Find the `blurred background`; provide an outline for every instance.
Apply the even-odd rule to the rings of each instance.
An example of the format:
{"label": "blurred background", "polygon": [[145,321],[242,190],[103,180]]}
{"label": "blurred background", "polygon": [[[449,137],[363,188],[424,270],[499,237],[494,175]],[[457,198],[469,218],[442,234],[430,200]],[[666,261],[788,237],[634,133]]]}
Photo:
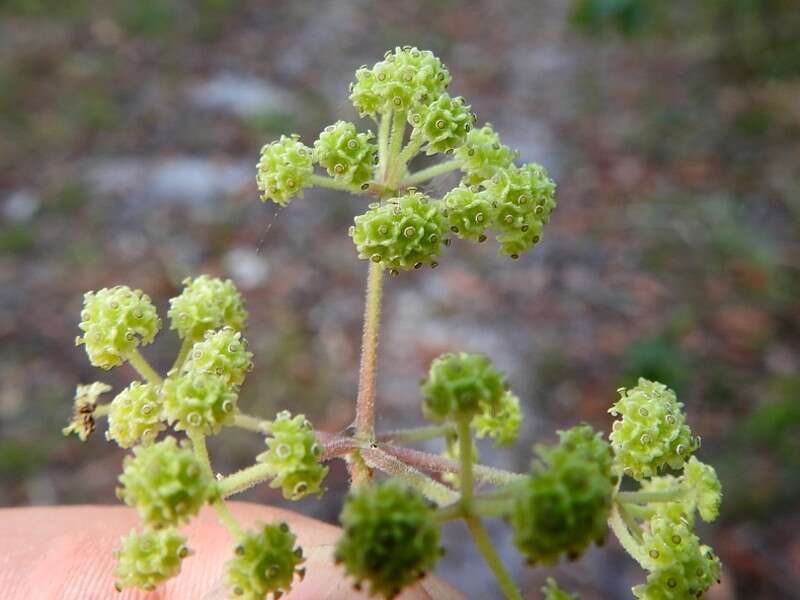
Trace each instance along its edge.
{"label": "blurred background", "polygon": [[[703,444],[699,457],[716,465],[726,490],[721,518],[700,533],[722,555],[725,581],[708,595],[715,599],[800,598],[800,301],[800,8],[795,0],[499,0],[309,1],[205,0],[0,0],[0,505],[111,502],[123,453],[96,434],[86,444],[62,437],[76,384],[102,380],[122,389],[132,374],[127,367],[105,373],[91,368],[82,349],[74,346],[83,291],[121,283],[144,288],[163,314],[185,275],[207,273],[232,278],[245,294],[251,316],[247,334],[258,365],[242,392],[242,408],[267,417],[284,408],[307,414],[319,428],[338,432],[352,422],[365,269],[345,232],[364,200],[316,189],[280,212],[257,201],[254,170],[261,145],[282,133],[299,132],[310,145],[322,127],[339,118],[355,120],[346,89],[356,67],[375,62],[394,45],[414,44],[437,52],[453,73],[451,92],[467,96],[480,121],[490,121],[524,161],[542,162],[558,182],[558,208],[541,245],[515,263],[501,258],[492,245],[452,244],[437,271],[412,272],[388,281],[380,359],[380,429],[421,424],[417,383],[433,357],[446,350],[484,351],[506,372],[525,405],[524,438],[514,452],[481,447],[483,461],[524,471],[534,440],[553,441],[555,429],[586,421],[607,432],[616,389],[646,375],[675,387]],[[492,534],[531,599],[548,574],[587,599],[623,599],[644,576],[613,539],[572,566],[526,571],[501,523]],[[499,597],[490,576],[458,525],[451,525],[441,574],[477,599]],[[223,434],[211,444],[216,468],[224,472],[247,465],[264,444],[257,436]],[[347,477],[340,463],[332,469],[324,502],[303,501],[297,509],[335,523]],[[162,369],[168,368],[179,344],[167,330],[144,353]],[[252,501],[281,504],[279,496],[264,486],[246,495]],[[447,179],[429,186],[433,194],[453,183]]]}

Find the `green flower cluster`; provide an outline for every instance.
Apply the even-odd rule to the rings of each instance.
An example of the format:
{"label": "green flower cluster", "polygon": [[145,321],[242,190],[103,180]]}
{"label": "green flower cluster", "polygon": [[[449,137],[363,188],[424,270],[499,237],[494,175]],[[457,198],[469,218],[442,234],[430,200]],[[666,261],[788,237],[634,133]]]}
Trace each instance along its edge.
{"label": "green flower cluster", "polygon": [[692,437],[690,428],[686,425],[681,403],[677,401],[675,393],[663,384],[640,378],[637,386],[628,390],[620,388],[620,398],[608,411],[613,415],[620,417],[614,424],[609,437],[619,464],[625,474],[639,480],[657,475],[660,469],[666,466],[676,469],[682,468],[685,461],[699,445],[699,440]]}
{"label": "green flower cluster", "polygon": [[493,439],[495,444],[499,446],[507,446],[513,444],[517,439],[522,421],[522,413],[518,396],[507,390],[502,396],[497,407],[491,407],[487,404],[483,404],[483,410],[474,417],[472,424],[479,438],[489,437]]}
{"label": "green flower cluster", "polygon": [[236,386],[242,385],[248,372],[253,368],[252,358],[253,354],[247,350],[247,343],[239,332],[230,327],[225,327],[215,332],[208,331],[203,341],[194,344],[187,361],[183,366],[183,373],[200,374],[212,374],[219,378],[229,385]]}
{"label": "green flower cluster", "polygon": [[161,321],[149,297],[140,290],[133,290],[126,286],[116,286],[112,288],[104,288],[96,292],[87,292],[84,296],[84,304],[79,325],[84,334],[76,338],[76,345],[84,344],[92,366],[107,369],[123,364],[138,347],[150,344],[161,327]]}
{"label": "green flower cluster", "polygon": [[426,154],[448,153],[453,152],[463,144],[475,121],[475,116],[463,97],[452,98],[443,92],[440,96],[427,105],[419,105],[414,112],[409,114],[408,119],[413,128],[412,136],[418,136],[425,142]]}
{"label": "green flower cluster", "polygon": [[580,600],[577,595],[568,593],[560,589],[555,579],[550,576],[546,581],[546,585],[541,589],[544,600]]}
{"label": "green flower cluster", "polygon": [[164,381],[162,389],[162,397],[165,416],[170,424],[174,424],[176,430],[201,433],[205,435],[213,435],[219,433],[223,426],[232,422],[237,410],[238,389],[227,382],[224,377],[212,373],[190,371],[183,374],[171,376]]}
{"label": "green flower cluster", "polygon": [[359,187],[366,184],[372,179],[374,164],[377,158],[377,145],[372,142],[372,132],[358,133],[356,127],[353,123],[338,120],[336,123],[325,128],[314,144],[313,156],[314,160],[327,170],[328,174],[338,181]]}
{"label": "green flower cluster", "polygon": [[437,204],[424,194],[414,191],[380,204],[374,203],[365,214],[355,217],[355,224],[350,229],[349,234],[356,245],[360,258],[379,263],[386,268],[408,270],[412,268],[418,268],[427,263],[433,267],[437,264],[434,260],[439,254],[443,236],[445,232],[445,223]]}
{"label": "green flower cluster", "polygon": [[303,188],[308,186],[313,172],[313,154],[311,149],[300,142],[297,135],[288,136],[282,135],[279,140],[263,146],[257,168],[257,186],[262,195],[262,201],[273,200],[277,205],[286,206],[296,196],[303,197]]}
{"label": "green flower cluster", "polygon": [[277,415],[275,420],[269,423],[267,428],[270,435],[266,439],[267,450],[256,457],[257,461],[264,464],[268,470],[268,475],[272,478],[271,487],[276,488],[280,487],[286,499],[297,500],[309,494],[321,495],[323,491],[321,485],[330,468],[319,463],[323,453],[323,448],[318,442],[311,424],[302,414],[293,417],[288,411],[282,411]]}
{"label": "green flower cluster", "polygon": [[443,197],[444,215],[451,231],[461,238],[480,243],[487,239],[485,233],[487,229],[493,223],[494,207],[488,195],[479,192],[477,187],[469,187],[462,185],[451,190]]}
{"label": "green flower cluster", "polygon": [[262,600],[272,593],[275,599],[289,591],[295,576],[303,577],[305,570],[298,567],[304,560],[303,553],[300,547],[295,548],[296,537],[285,523],[277,524],[259,524],[254,531],[248,531],[238,541],[233,557],[226,564],[227,583],[233,595],[244,600]]}
{"label": "green flower cluster", "polygon": [[559,442],[556,446],[536,448],[539,460],[533,462],[532,471],[515,500],[511,518],[514,531],[514,543],[531,563],[555,564],[564,552],[570,558],[577,558],[591,542],[601,542],[605,537],[615,483],[611,472],[612,458],[610,447],[589,425],[582,425],[559,433]]}
{"label": "green flower cluster", "polygon": [[206,501],[214,497],[215,485],[207,468],[199,461],[188,447],[179,445],[173,437],[168,437],[161,441],[147,446],[135,446],[132,456],[126,456],[123,465],[123,473],[118,477],[122,487],[118,488],[117,494],[120,499],[137,510],[141,519],[149,526],[156,529],[183,524],[196,514]]}
{"label": "green flower cluster", "polygon": [[686,503],[691,514],[696,509],[704,521],[710,522],[716,519],[719,513],[722,496],[721,484],[714,468],[700,461],[693,455],[686,464],[683,473],[683,484],[687,490]]}
{"label": "green flower cluster", "polygon": [[129,448],[139,443],[146,444],[152,443],[160,432],[167,428],[162,421],[162,403],[159,394],[159,387],[151,384],[134,381],[114,398],[109,407],[107,439],[115,441],[121,448]]}
{"label": "green flower cluster", "polygon": [[148,530],[141,533],[134,531],[122,539],[122,546],[115,553],[117,564],[114,574],[116,578],[115,588],[119,591],[128,588],[140,588],[151,592],[160,583],[177,575],[180,571],[182,560],[192,553],[186,545],[186,538],[173,528],[169,527],[158,531]]}
{"label": "green flower cluster", "polygon": [[231,280],[223,280],[203,275],[196,278],[187,278],[183,281],[184,289],[180,295],[171,299],[168,314],[171,324],[171,329],[176,330],[180,338],[188,338],[194,341],[202,340],[207,331],[219,329],[226,326],[238,331],[243,329],[247,316],[241,296]]}
{"label": "green flower cluster", "polygon": [[369,115],[374,116],[378,113],[386,114],[395,111],[408,111],[440,97],[451,81],[450,74],[440,60],[429,51],[406,46],[386,53],[383,61],[378,62],[370,69],[365,66],[358,69],[355,74],[356,81],[351,86],[350,100],[361,116]]}
{"label": "green flower cluster", "polygon": [[393,480],[357,488],[346,500],[340,519],[344,532],[336,546],[335,561],[343,563],[348,574],[354,578],[358,587],[368,581],[370,594],[392,598],[398,595],[402,589],[415,582],[435,565],[441,554],[439,543],[439,528],[434,518],[433,510],[419,493]]}
{"label": "green flower cluster", "polygon": [[463,185],[478,185],[491,178],[499,172],[504,171],[511,167],[515,158],[515,152],[508,147],[501,143],[499,136],[494,130],[490,123],[486,123],[482,128],[473,129],[469,132],[463,145],[456,149],[455,158],[459,161],[461,170],[464,172]]}
{"label": "green flower cluster", "polygon": [[[442,355],[432,362],[428,377],[422,384],[421,389],[424,397],[423,410],[426,416],[435,421],[470,419],[482,413],[484,424],[495,415],[501,407],[506,390],[506,384],[504,376],[492,366],[491,362],[486,356],[461,352]],[[508,410],[508,402],[504,408]]]}

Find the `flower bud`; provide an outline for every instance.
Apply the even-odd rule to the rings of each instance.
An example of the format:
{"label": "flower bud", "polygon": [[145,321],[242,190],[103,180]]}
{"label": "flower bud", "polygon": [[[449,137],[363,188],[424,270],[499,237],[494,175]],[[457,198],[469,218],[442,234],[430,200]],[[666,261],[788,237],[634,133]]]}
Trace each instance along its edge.
{"label": "flower bud", "polygon": [[247,350],[247,341],[241,337],[241,333],[230,327],[225,327],[215,332],[207,331],[204,340],[194,345],[182,370],[186,374],[193,373],[213,374],[229,384],[239,386],[244,382],[247,372],[251,370],[253,366],[252,360],[253,354]]}
{"label": "flower bud", "polygon": [[303,414],[293,416],[287,411],[281,411],[268,426],[270,436],[266,438],[267,450],[256,457],[257,461],[264,464],[268,469],[268,475],[272,477],[271,487],[276,488],[281,487],[285,499],[296,500],[310,494],[322,495],[323,490],[321,485],[330,468],[319,463],[324,450],[317,440],[313,428]]}
{"label": "flower bud", "polygon": [[608,412],[620,418],[615,421],[609,437],[617,459],[624,473],[638,480],[656,475],[661,468],[667,466],[678,470],[697,447],[698,441],[692,438],[690,429],[685,423],[682,403],[678,402],[675,393],[663,384],[640,378],[637,386],[628,390],[621,388],[619,399]]}
{"label": "flower bud", "polygon": [[608,444],[586,424],[559,433],[559,443],[552,447],[537,447],[538,460],[534,461],[531,473],[517,496],[511,516],[515,544],[531,563],[555,564],[563,553],[572,558],[579,556],[591,542],[604,539],[614,490],[613,478],[611,473],[612,457]]}
{"label": "flower bud", "polygon": [[367,212],[356,217],[349,233],[355,244],[361,259],[367,259],[380,264],[386,268],[407,270],[420,267],[426,263],[434,264],[434,259],[438,256],[446,225],[438,207],[424,194],[417,192],[410,192],[403,196],[390,199],[380,204],[373,204]]}
{"label": "flower bud", "polygon": [[173,528],[166,528],[158,531],[149,530],[140,533],[133,530],[129,535],[122,538],[122,547],[116,551],[117,565],[114,572],[116,579],[115,587],[120,591],[125,588],[139,588],[150,592],[160,583],[178,575],[181,567],[181,561],[192,553],[186,545],[186,538]]}
{"label": "flower bud", "polygon": [[489,359],[483,355],[463,353],[444,354],[432,362],[428,377],[422,384],[421,389],[424,397],[423,410],[428,418],[437,421],[471,418],[482,411],[493,413],[498,409],[505,391],[505,377],[493,367]]}
{"label": "flower bud", "polygon": [[475,117],[470,107],[462,97],[451,98],[448,94],[444,93],[429,104],[420,106],[408,114],[408,120],[414,129],[412,135],[418,135],[427,143],[425,147],[428,155],[451,152],[463,144],[466,137],[474,125]]}
{"label": "flower bud", "polygon": [[477,188],[472,188],[462,185],[451,190],[443,197],[442,203],[445,208],[445,214],[450,230],[460,238],[478,242],[486,240],[485,231],[491,224],[494,211],[487,195],[477,191]]}
{"label": "flower bud", "polygon": [[315,142],[313,153],[314,159],[335,179],[351,185],[360,186],[372,179],[375,160],[377,153],[377,145],[370,141],[374,136],[370,133],[358,133],[355,125],[349,122],[339,121],[332,125],[326,127]]}
{"label": "flower bud", "polygon": [[186,373],[169,377],[163,383],[162,396],[165,416],[170,424],[174,424],[176,430],[202,433],[206,435],[215,435],[226,425],[232,422],[237,411],[238,389],[229,383],[222,377],[212,373],[191,371]]}
{"label": "flower bud", "polygon": [[490,179],[484,182],[485,192],[495,208],[492,227],[497,233],[497,239],[501,246],[501,252],[515,259],[540,241],[544,225],[548,222],[551,213],[555,206],[554,194],[556,186],[542,166],[535,164],[527,164],[520,167],[513,166],[498,172]]}
{"label": "flower bud", "polygon": [[433,510],[419,493],[393,480],[356,488],[346,500],[340,517],[343,533],[336,546],[335,560],[343,563],[347,573],[354,578],[357,587],[368,581],[370,594],[392,599],[404,588],[414,583],[434,567],[440,556],[439,529],[434,517]]}
{"label": "flower bud", "polygon": [[159,395],[159,387],[148,383],[143,383],[135,381],[115,397],[110,406],[108,416],[108,429],[106,433],[106,439],[115,441],[121,448],[129,448],[138,443],[147,444],[152,443],[160,432],[167,428],[162,421],[162,404]]}
{"label": "flower bud", "polygon": [[491,437],[497,446],[507,446],[513,444],[517,439],[522,419],[522,413],[518,396],[507,390],[501,398],[499,404],[495,407],[485,405],[482,411],[475,416],[472,423],[479,438]]}
{"label": "flower bud", "polygon": [[683,484],[687,489],[687,494],[693,507],[696,507],[702,519],[707,522],[715,520],[719,514],[722,495],[721,484],[714,468],[700,461],[693,455],[684,466]]}
{"label": "flower bud", "polygon": [[512,166],[515,154],[509,147],[502,144],[498,135],[490,123],[486,123],[482,128],[474,128],[467,134],[465,143],[456,149],[455,157],[461,164],[461,169],[465,174],[463,180],[464,185],[478,185],[494,176],[498,172],[507,170]]}
{"label": "flower bud", "polygon": [[407,111],[432,102],[442,94],[451,80],[450,74],[440,60],[429,51],[407,46],[386,53],[384,60],[377,63],[370,69],[365,66],[356,71],[356,80],[351,86],[350,100],[361,116],[398,111]]}
{"label": "flower bud", "polygon": [[84,344],[92,365],[105,369],[123,364],[131,353],[141,346],[150,344],[161,327],[161,322],[149,297],[140,290],[133,290],[126,286],[116,286],[112,288],[104,288],[96,292],[87,292],[84,296],[84,305],[79,326],[85,335],[76,338],[76,345]]}
{"label": "flower bud", "polygon": [[123,464],[123,472],[119,478],[122,487],[117,489],[119,498],[137,510],[142,520],[148,525],[157,529],[167,526],[177,526],[186,522],[199,511],[203,504],[214,494],[215,486],[208,470],[187,446],[179,446],[174,438],[168,437],[150,446],[138,446],[133,449],[133,454],[126,457]]}
{"label": "flower bud", "polygon": [[299,142],[299,136],[295,134],[291,136],[282,135],[279,140],[263,146],[257,168],[256,181],[264,202],[270,199],[277,204],[285,206],[296,196],[303,197],[303,188],[309,186],[311,177],[313,173],[313,160],[312,149]]}
{"label": "flower bud", "polygon": [[170,308],[168,314],[172,329],[177,331],[180,338],[188,338],[192,340],[202,340],[206,332],[228,326],[239,332],[244,326],[247,316],[242,298],[232,281],[202,275],[196,278],[187,278],[183,280],[184,289],[180,295],[170,300]]}
{"label": "flower bud", "polygon": [[274,599],[289,591],[295,575],[302,577],[304,572],[299,566],[304,560],[302,551],[299,547],[295,547],[296,537],[285,523],[277,524],[267,524],[257,523],[255,531],[248,531],[238,540],[233,556],[226,564],[227,583],[233,597],[245,600],[264,600],[268,594],[273,594]]}

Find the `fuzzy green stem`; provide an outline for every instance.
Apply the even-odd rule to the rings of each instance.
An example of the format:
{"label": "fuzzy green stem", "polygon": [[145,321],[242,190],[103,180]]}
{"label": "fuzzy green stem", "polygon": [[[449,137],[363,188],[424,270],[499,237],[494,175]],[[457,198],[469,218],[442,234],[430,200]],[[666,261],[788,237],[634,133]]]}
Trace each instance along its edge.
{"label": "fuzzy green stem", "polygon": [[267,465],[260,463],[242,469],[232,474],[225,477],[219,481],[218,486],[220,494],[223,498],[236,494],[251,488],[258,484],[268,480],[272,477],[272,473]]}
{"label": "fuzzy green stem", "polygon": [[685,493],[685,489],[681,487],[675,487],[670,489],[653,491],[644,491],[618,492],[617,496],[617,500],[622,503],[643,504],[654,502],[667,502],[679,500]]}
{"label": "fuzzy green stem", "polygon": [[170,373],[179,371],[185,363],[191,350],[196,342],[194,338],[187,336],[182,340],[179,352],[174,363],[169,372]]}
{"label": "fuzzy green stem", "polygon": [[462,492],[461,502],[466,514],[471,510],[470,505],[473,495],[474,482],[473,471],[473,443],[470,428],[470,420],[466,418],[462,418],[457,422],[460,466],[460,484]]}
{"label": "fuzzy green stem", "polygon": [[383,280],[383,267],[378,263],[370,262],[367,283],[359,378],[356,411],[356,438],[364,442],[372,442],[374,438],[376,369],[378,340],[380,321]]}
{"label": "fuzzy green stem", "polygon": [[451,433],[454,429],[449,425],[435,425],[431,426],[403,429],[385,433],[377,436],[377,440],[382,442],[403,443],[411,443],[444,437]]}
{"label": "fuzzy green stem", "polygon": [[390,136],[386,171],[384,182],[389,189],[396,190],[399,180],[402,176],[405,165],[400,159],[406,127],[406,111],[398,111],[393,113],[392,118],[392,130]]}
{"label": "fuzzy green stem", "polygon": [[523,600],[523,597],[517,588],[510,574],[497,553],[489,535],[480,519],[474,517],[470,517],[465,519],[474,540],[479,551],[490,568],[494,575],[505,597],[510,600]]}
{"label": "fuzzy green stem", "polygon": [[448,505],[458,501],[458,495],[444,485],[430,478],[416,469],[374,447],[362,448],[360,453],[364,460],[370,467],[381,470],[389,475],[399,478],[434,502],[439,505]]}
{"label": "fuzzy green stem", "polygon": [[642,530],[631,513],[627,509],[626,505],[618,502],[617,507],[619,514],[626,526],[628,530],[636,541],[640,544],[643,542]]}
{"label": "fuzzy green stem", "polygon": [[141,354],[138,349],[134,349],[128,356],[128,360],[131,366],[149,383],[155,385],[161,385],[163,381],[161,376],[154,370],[148,362]]}
{"label": "fuzzy green stem", "polygon": [[270,421],[246,414],[240,413],[235,415],[232,426],[251,431],[264,434],[268,432],[267,427]]}
{"label": "fuzzy green stem", "polygon": [[218,518],[223,525],[231,534],[233,538],[238,540],[244,537],[244,532],[236,519],[223,499],[221,498],[215,501],[213,505],[217,513]]}
{"label": "fuzzy green stem", "polygon": [[314,174],[310,177],[309,182],[313,185],[320,187],[341,191],[345,191],[356,194],[361,193],[363,191],[360,187],[349,184],[327,177]]}
{"label": "fuzzy green stem", "polygon": [[391,113],[386,113],[381,117],[378,129],[378,141],[379,163],[376,178],[380,181],[384,181],[388,162],[388,149],[391,120]]}
{"label": "fuzzy green stem", "polygon": [[409,161],[417,155],[425,140],[421,135],[414,135],[413,133],[407,145],[403,148],[398,157],[398,163],[401,170],[406,166]]}
{"label": "fuzzy green stem", "polygon": [[402,187],[407,187],[424,182],[428,180],[451,171],[458,169],[461,166],[459,161],[452,160],[434,165],[411,174],[403,180]]}
{"label": "fuzzy green stem", "polygon": [[609,525],[626,552],[644,568],[646,568],[647,560],[644,550],[631,533],[628,528],[618,509],[617,503],[615,503],[612,509],[609,519]]}

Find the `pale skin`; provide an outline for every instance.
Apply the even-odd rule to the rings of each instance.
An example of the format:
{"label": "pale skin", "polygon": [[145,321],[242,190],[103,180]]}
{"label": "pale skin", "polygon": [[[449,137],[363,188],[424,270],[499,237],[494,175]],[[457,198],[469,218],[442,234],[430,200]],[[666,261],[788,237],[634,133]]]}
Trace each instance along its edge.
{"label": "pale skin", "polygon": [[[140,525],[135,511],[124,507],[76,506],[71,507],[12,508],[0,510],[0,588],[3,598],[10,600],[27,600],[33,598],[47,600],[220,600],[228,597],[224,585],[222,566],[232,553],[233,543],[229,534],[218,522],[214,511],[207,506],[183,531],[194,554],[184,560],[180,576],[161,585],[154,593],[127,589],[118,594],[114,588],[114,550],[119,544],[120,537]],[[289,600],[356,600],[368,597],[353,591],[352,582],[332,560],[333,547],[340,533],[338,528],[294,513],[267,506],[230,501],[229,506],[242,526],[247,529],[256,522],[287,522],[305,551],[307,574],[303,581],[296,580],[291,593],[283,598]],[[464,596],[434,577],[427,577],[401,595],[398,600],[463,600]]]}

